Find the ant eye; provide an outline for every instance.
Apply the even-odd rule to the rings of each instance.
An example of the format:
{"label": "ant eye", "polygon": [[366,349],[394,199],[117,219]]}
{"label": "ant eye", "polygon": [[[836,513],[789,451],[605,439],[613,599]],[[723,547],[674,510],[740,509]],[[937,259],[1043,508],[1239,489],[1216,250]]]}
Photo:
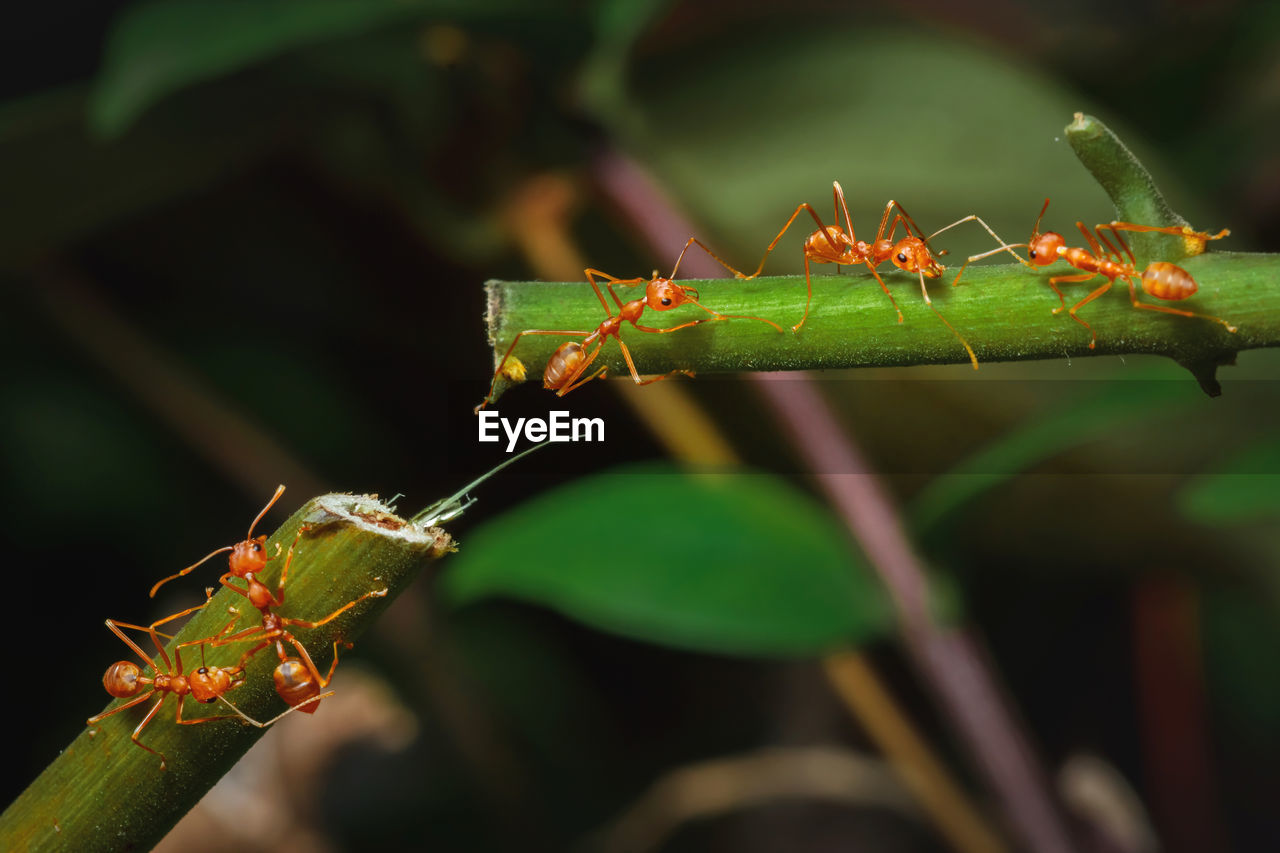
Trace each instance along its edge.
{"label": "ant eye", "polygon": [[672,300],[667,297],[661,299],[661,305],[667,306],[671,304]]}
{"label": "ant eye", "polygon": [[899,253],[898,258],[899,262],[905,263],[907,260],[907,256],[903,253]]}
{"label": "ant eye", "polygon": [[202,667],[197,670],[198,673],[203,675],[208,673],[208,669],[206,667]]}
{"label": "ant eye", "polygon": [[1029,258],[1033,259],[1037,257],[1037,255],[1036,250],[1032,249],[1030,250],[1029,251]]}
{"label": "ant eye", "polygon": [[259,552],[263,550],[262,546],[259,544],[255,543],[251,549],[255,552]]}

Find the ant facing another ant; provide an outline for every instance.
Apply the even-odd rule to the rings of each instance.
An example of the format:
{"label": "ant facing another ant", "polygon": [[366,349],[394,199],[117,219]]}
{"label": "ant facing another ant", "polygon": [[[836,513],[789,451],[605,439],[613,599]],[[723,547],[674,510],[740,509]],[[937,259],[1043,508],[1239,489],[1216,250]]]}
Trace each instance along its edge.
{"label": "ant facing another ant", "polygon": [[[1027,242],[1003,245],[996,249],[970,257],[965,264],[1007,250],[1023,265],[1033,269],[1050,265],[1060,259],[1085,272],[1079,274],[1052,276],[1048,284],[1060,298],[1060,306],[1052,310],[1056,314],[1066,309],[1071,317],[1091,332],[1090,349],[1095,349],[1097,335],[1088,322],[1078,316],[1078,310],[1110,289],[1116,278],[1125,277],[1129,286],[1130,301],[1134,308],[1190,317],[1198,317],[1221,324],[1231,333],[1238,331],[1236,326],[1215,316],[1139,301],[1136,288],[1139,282],[1144,292],[1158,299],[1173,301],[1185,299],[1197,292],[1199,286],[1186,270],[1170,262],[1154,261],[1139,273],[1136,259],[1120,231],[1168,234],[1181,237],[1202,249],[1207,241],[1220,239],[1230,234],[1229,228],[1214,234],[1196,231],[1188,226],[1152,226],[1116,221],[1095,226],[1093,235],[1080,220],[1076,224],[1091,248],[1067,247],[1065,238],[1057,232],[1040,232],[1040,225],[1050,201],[1046,199]],[[1087,281],[1101,275],[1106,281],[1068,309],[1059,284]],[[1028,259],[1024,259],[1011,249],[1019,247],[1028,248]],[[1110,231],[1120,249],[1106,236],[1105,231]]]}

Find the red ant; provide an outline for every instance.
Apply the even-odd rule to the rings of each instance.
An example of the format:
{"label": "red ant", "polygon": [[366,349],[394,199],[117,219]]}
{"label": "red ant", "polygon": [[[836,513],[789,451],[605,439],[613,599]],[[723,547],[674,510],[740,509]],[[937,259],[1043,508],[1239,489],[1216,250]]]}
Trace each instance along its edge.
{"label": "red ant", "polygon": [[[277,692],[286,703],[306,713],[314,713],[318,708],[320,691],[330,683],[338,661],[338,642],[334,643],[334,657],[327,675],[322,676],[305,648],[289,630],[289,626],[311,629],[323,626],[362,601],[372,597],[385,597],[389,591],[385,588],[366,593],[340,607],[320,620],[310,621],[281,616],[271,609],[283,606],[285,586],[298,539],[310,529],[306,526],[299,528],[286,557],[274,594],[251,572],[244,573],[248,588],[243,590],[229,582],[223,583],[227,588],[247,598],[262,615],[262,623],[228,635],[240,618],[238,614],[218,633],[207,639],[184,643],[183,646],[205,643],[214,647],[257,639],[257,644],[241,656],[236,668],[241,670],[250,658],[274,642],[279,660],[273,675]],[[283,648],[286,641],[298,652],[298,657],[288,656]]]}
{"label": "red ant", "polygon": [[[88,719],[86,725],[93,725],[108,717],[144,702],[157,693],[161,695],[132,733],[133,744],[160,757],[162,771],[167,768],[164,754],[142,743],[140,737],[170,695],[177,696],[176,721],[178,725],[192,725],[225,719],[240,719],[259,728],[265,728],[294,710],[310,712],[323,696],[318,694],[308,700],[311,704],[305,707],[296,704],[287,711],[266,722],[260,722],[248,716],[227,699],[224,694],[244,684],[243,661],[231,668],[203,665],[184,675],[180,649],[196,643],[180,643],[171,662],[156,630],[158,626],[201,609],[203,604],[157,621],[146,627],[108,619],[105,624],[152,669],[153,675],[145,678],[137,664],[129,661],[118,661],[109,667],[103,677],[104,687],[111,696],[118,698],[136,697],[124,704]],[[205,704],[221,700],[236,713],[183,720],[183,703],[188,696]],[[122,632],[121,627],[148,632],[164,663],[164,670],[132,640]],[[152,685],[143,695],[137,695],[144,685]]]}
{"label": "red ant", "polygon": [[[842,188],[838,181],[833,181],[833,204],[835,223],[827,227],[813,207],[806,202],[799,205],[767,248],[757,270],[750,275],[743,275],[717,259],[741,278],[753,278],[759,275],[769,255],[802,212],[808,212],[819,228],[807,236],[803,245],[806,282],[808,293],[804,315],[792,330],[798,332],[808,318],[812,295],[810,263],[830,263],[838,265],[865,265],[875,278],[895,309],[899,323],[903,323],[903,315],[877,268],[887,260],[903,271],[918,274],[924,301],[962,344],[976,370],[979,364],[970,345],[934,307],[924,279],[940,277],[945,269],[935,258],[927,242],[938,235],[967,221],[978,221],[995,239],[1000,240],[981,218],[971,214],[926,237],[914,220],[897,201],[891,199],[885,206],[875,239],[870,243],[857,239]],[[907,235],[895,242],[893,238],[900,223]],[[838,224],[843,214],[844,227]]]}
{"label": "red ant", "polygon": [[240,591],[229,583],[231,576],[244,578],[263,569],[268,559],[265,547],[267,536],[264,534],[254,538],[253,533],[255,526],[286,490],[284,485],[279,485],[273,496],[254,519],[249,528],[246,539],[232,546],[225,546],[214,551],[192,565],[156,583],[150,591],[150,596],[154,597],[161,586],[170,581],[186,575],[217,554],[230,550],[229,571],[218,580],[221,585]]}
{"label": "red ant", "polygon": [[[1182,237],[1202,251],[1207,240],[1217,240],[1230,234],[1229,228],[1214,235],[1196,231],[1187,226],[1151,226],[1118,221],[1094,227],[1095,238],[1081,221],[1076,223],[1092,250],[1066,246],[1065,238],[1057,232],[1039,232],[1040,225],[1050,201],[1046,200],[1027,243],[1003,245],[997,249],[970,257],[966,263],[1019,246],[1027,247],[1029,261],[1011,252],[1023,265],[1031,268],[1048,266],[1060,258],[1084,273],[1073,275],[1052,276],[1048,282],[1062,303],[1052,311],[1055,315],[1066,308],[1065,297],[1057,284],[1087,281],[1100,275],[1107,281],[1068,309],[1069,316],[1091,332],[1090,349],[1095,349],[1097,336],[1090,325],[1076,314],[1079,309],[1108,291],[1119,276],[1128,280],[1131,303],[1134,308],[1212,320],[1234,333],[1238,328],[1219,317],[1138,301],[1135,282],[1140,281],[1142,290],[1155,298],[1172,301],[1188,298],[1198,290],[1198,285],[1186,270],[1172,263],[1160,261],[1151,262],[1140,274],[1137,269],[1137,261],[1120,231],[1160,233]],[[1128,259],[1124,257],[1103,231],[1110,231]]]}
{"label": "red ant", "polygon": [[[694,371],[679,369],[643,380],[635,366],[628,348],[619,335],[625,321],[641,332],[663,334],[709,322],[737,319],[751,319],[766,323],[781,331],[777,324],[763,318],[744,315],[725,315],[703,306],[698,300],[698,291],[693,287],[677,284],[672,280],[684,255],[683,250],[670,277],[621,279],[589,267],[584,272],[608,316],[594,331],[572,330],[524,330],[516,335],[495,371],[488,396],[474,409],[477,413],[492,401],[498,377],[513,373],[506,366],[520,339],[526,335],[583,336],[582,342],[572,341],[560,345],[549,359],[544,374],[544,387],[562,396],[607,373],[608,365],[603,366],[590,375],[583,377],[610,337],[616,339],[636,385],[646,385],[681,374],[693,377]],[[690,303],[713,315],[667,328],[643,327],[638,322],[647,307],[659,312],[670,310]],[[646,284],[646,297],[623,303],[612,288],[614,284],[629,286]],[[601,291],[595,276],[605,278],[605,286],[619,309],[615,315]],[[694,243],[707,250],[699,241],[691,237],[684,250]]]}

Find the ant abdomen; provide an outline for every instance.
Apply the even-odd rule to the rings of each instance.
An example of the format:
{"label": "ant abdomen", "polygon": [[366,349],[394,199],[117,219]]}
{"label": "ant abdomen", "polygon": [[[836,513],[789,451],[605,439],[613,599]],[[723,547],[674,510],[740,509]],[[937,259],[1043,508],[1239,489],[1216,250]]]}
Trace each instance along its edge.
{"label": "ant abdomen", "polygon": [[1185,299],[1197,292],[1198,285],[1189,273],[1177,265],[1167,262],[1153,262],[1144,271],[1141,279],[1142,289],[1148,294],[1159,299],[1173,301]]}
{"label": "ant abdomen", "polygon": [[319,694],[320,686],[316,682],[308,668],[298,658],[286,658],[276,667],[273,676],[277,693],[289,705],[305,713],[315,713],[320,702],[315,702],[299,707],[303,703]]}
{"label": "ant abdomen", "polygon": [[544,388],[553,390],[565,386],[567,378],[573,375],[585,357],[584,349],[581,343],[574,341],[563,343],[549,359],[544,375]]}
{"label": "ant abdomen", "polygon": [[109,667],[103,677],[103,685],[110,695],[117,698],[122,698],[136,695],[140,686],[140,670],[138,666],[128,661],[119,661]]}

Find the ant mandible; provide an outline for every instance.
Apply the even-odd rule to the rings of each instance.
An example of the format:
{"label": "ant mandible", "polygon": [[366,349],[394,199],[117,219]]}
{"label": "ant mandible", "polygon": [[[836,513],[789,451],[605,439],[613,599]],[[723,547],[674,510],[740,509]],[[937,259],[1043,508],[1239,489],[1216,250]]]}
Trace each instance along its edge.
{"label": "ant mandible", "polygon": [[[310,528],[302,525],[288,551],[274,595],[252,572],[246,573],[247,588],[243,590],[228,582],[225,586],[246,598],[261,613],[262,619],[260,624],[229,634],[240,618],[238,614],[218,633],[208,638],[184,643],[181,647],[202,644],[219,647],[233,643],[257,640],[257,644],[242,655],[235,668],[243,669],[249,659],[274,642],[280,663],[272,673],[278,695],[292,707],[305,713],[314,713],[318,708],[320,691],[330,683],[338,661],[338,643],[334,642],[334,657],[327,675],[322,676],[306,649],[289,630],[289,626],[311,629],[323,626],[366,599],[387,596],[387,588],[368,592],[345,604],[320,620],[308,621],[280,615],[272,610],[283,605],[288,574],[298,541]],[[283,648],[286,642],[294,647],[299,657],[289,656]]]}
{"label": "ant mandible", "polygon": [[[593,331],[575,330],[523,330],[515,336],[494,373],[489,393],[475,409],[476,414],[492,401],[499,376],[505,375],[507,363],[521,338],[527,335],[583,336],[583,340],[566,342],[558,347],[548,361],[544,374],[544,387],[562,396],[607,373],[607,364],[583,378],[609,338],[616,339],[636,385],[646,385],[678,375],[694,376],[693,370],[679,369],[643,380],[620,333],[624,321],[643,333],[665,334],[704,323],[734,319],[751,319],[767,323],[782,333],[781,327],[769,320],[755,316],[722,314],[704,306],[699,302],[696,288],[672,282],[679,265],[679,258],[670,277],[621,279],[593,268],[583,270],[608,317]],[[670,310],[690,303],[713,315],[666,328],[643,326],[638,323],[647,307],[657,311]],[[646,284],[646,297],[623,303],[612,288],[614,284],[629,286]],[[597,276],[605,280],[605,285],[617,307],[616,315],[600,290]],[[695,243],[707,249],[692,237],[684,249]]]}
{"label": "ant mandible", "polygon": [[[160,770],[168,769],[165,755],[141,742],[140,735],[156,716],[170,694],[177,697],[175,720],[179,725],[193,725],[226,719],[237,719],[260,728],[266,728],[294,710],[309,712],[314,708],[295,705],[285,712],[263,723],[250,717],[225,698],[225,693],[244,684],[243,663],[227,668],[201,664],[185,675],[181,659],[181,650],[187,643],[178,646],[171,661],[161,641],[157,627],[201,609],[202,604],[144,626],[108,619],[105,624],[151,668],[153,676],[145,677],[138,665],[130,661],[117,661],[106,670],[103,679],[104,687],[111,696],[118,698],[135,697],[120,706],[87,719],[86,724],[91,725],[144,702],[156,694],[161,695],[131,734],[131,741],[139,747],[160,757]],[[221,701],[236,713],[183,720],[183,703],[188,696],[205,704]],[[122,632],[122,627],[148,632],[164,663],[163,669],[130,638]],[[313,705],[325,696],[317,693],[309,702]],[[152,688],[138,696],[145,685]]]}
{"label": "ant mandible", "polygon": [[[1214,234],[1195,231],[1188,226],[1154,226],[1115,221],[1095,226],[1093,235],[1080,220],[1076,224],[1091,248],[1067,247],[1065,238],[1057,232],[1040,232],[1039,228],[1050,201],[1046,199],[1027,243],[1007,245],[969,258],[966,264],[1003,250],[1027,246],[1029,260],[1012,253],[1023,265],[1033,269],[1050,265],[1060,259],[1085,272],[1079,274],[1054,276],[1049,279],[1050,286],[1059,297],[1061,305],[1053,310],[1054,315],[1066,309],[1071,317],[1091,332],[1090,349],[1095,349],[1097,336],[1090,324],[1078,316],[1078,310],[1110,289],[1116,278],[1123,277],[1128,283],[1131,303],[1134,308],[1215,321],[1234,334],[1238,327],[1215,316],[1138,301],[1136,283],[1140,283],[1144,292],[1158,299],[1173,301],[1185,299],[1197,292],[1199,286],[1186,270],[1170,262],[1153,261],[1142,271],[1138,272],[1136,259],[1120,231],[1159,233],[1179,236],[1202,252],[1206,241],[1220,239],[1230,234],[1229,228]],[[1058,284],[1084,282],[1101,275],[1107,281],[1068,309]],[[1110,231],[1121,249],[1114,245],[1103,231]]]}
{"label": "ant mandible", "polygon": [[150,590],[150,596],[154,597],[161,586],[170,581],[186,575],[219,553],[230,551],[229,564],[229,571],[219,579],[218,583],[241,592],[227,581],[232,577],[243,578],[264,568],[268,559],[265,546],[268,537],[264,534],[254,538],[253,531],[256,525],[285,492],[285,485],[279,485],[272,497],[253,520],[249,528],[246,539],[232,546],[225,546],[210,553],[194,564],[177,573],[157,582]]}

